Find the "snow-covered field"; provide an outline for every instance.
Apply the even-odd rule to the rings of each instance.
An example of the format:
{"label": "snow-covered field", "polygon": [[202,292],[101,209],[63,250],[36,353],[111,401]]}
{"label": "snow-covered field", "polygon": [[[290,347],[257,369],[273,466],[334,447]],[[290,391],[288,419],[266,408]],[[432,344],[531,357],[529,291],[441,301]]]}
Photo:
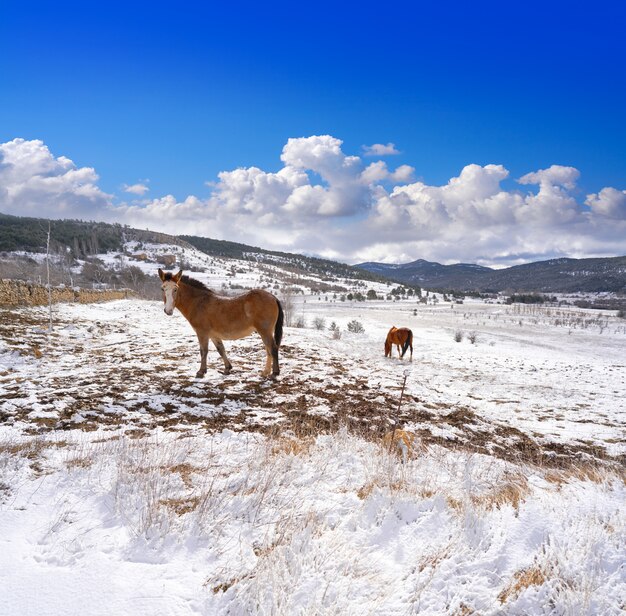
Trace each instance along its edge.
{"label": "snow-covered field", "polygon": [[[285,329],[280,376],[276,382],[259,377],[265,355],[257,336],[226,344],[234,371],[225,377],[216,351],[210,351],[207,377],[195,379],[199,358],[194,332],[179,313],[167,318],[159,302],[128,301],[55,307],[55,329],[48,335],[45,308],[3,310],[0,319],[0,614],[170,614],[619,614],[626,608],[625,483],[626,328],[623,319],[576,309],[549,309],[477,303],[421,305],[413,301],[352,303],[305,296],[293,308],[308,326]],[[411,327],[416,342],[412,362],[383,357],[383,342],[390,325]],[[388,436],[395,425],[406,431],[401,449]],[[365,332],[349,333],[346,325],[357,319]],[[328,328],[333,321],[341,331],[339,339]]]}

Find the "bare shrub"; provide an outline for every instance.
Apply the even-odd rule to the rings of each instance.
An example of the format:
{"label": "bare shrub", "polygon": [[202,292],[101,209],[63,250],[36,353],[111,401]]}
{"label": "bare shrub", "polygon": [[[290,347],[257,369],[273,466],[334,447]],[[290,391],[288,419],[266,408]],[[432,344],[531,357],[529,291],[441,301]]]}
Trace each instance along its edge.
{"label": "bare shrub", "polygon": [[280,299],[284,314],[285,325],[289,327],[293,326],[295,318],[294,311],[295,307],[294,294],[291,289],[287,288],[283,290]]}
{"label": "bare shrub", "polygon": [[467,337],[471,344],[476,344],[478,337],[476,332],[474,331],[472,331],[467,334]]}
{"label": "bare shrub", "polygon": [[319,330],[324,330],[325,328],[325,319],[322,317],[316,317],[313,321],[313,325],[314,329]]}
{"label": "bare shrub", "polygon": [[459,330],[456,330],[454,333],[454,338],[455,342],[460,343],[463,339],[464,335],[463,331]]}

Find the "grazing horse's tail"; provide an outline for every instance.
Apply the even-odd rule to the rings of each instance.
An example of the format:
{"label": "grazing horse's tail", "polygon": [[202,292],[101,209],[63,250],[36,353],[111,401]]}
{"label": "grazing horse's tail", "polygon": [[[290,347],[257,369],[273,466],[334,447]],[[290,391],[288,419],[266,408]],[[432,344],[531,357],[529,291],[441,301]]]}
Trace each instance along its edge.
{"label": "grazing horse's tail", "polygon": [[280,346],[282,339],[283,332],[284,312],[280,302],[277,298],[276,300],[278,308],[278,317],[275,325],[274,336],[274,340],[278,348]]}
{"label": "grazing horse's tail", "polygon": [[405,354],[409,347],[410,345],[412,348],[412,343],[413,335],[411,329],[407,330],[407,337],[402,347],[402,355],[400,356],[404,357]]}

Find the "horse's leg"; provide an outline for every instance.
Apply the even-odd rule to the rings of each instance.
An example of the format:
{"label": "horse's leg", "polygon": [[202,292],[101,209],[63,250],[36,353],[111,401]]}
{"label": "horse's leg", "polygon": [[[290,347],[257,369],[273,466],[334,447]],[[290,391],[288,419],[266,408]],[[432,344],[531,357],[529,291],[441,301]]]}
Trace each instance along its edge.
{"label": "horse's leg", "polygon": [[402,357],[401,352],[401,346],[400,344],[396,344],[396,346],[398,353],[399,358],[401,358]]}
{"label": "horse's leg", "polygon": [[208,336],[198,333],[197,334],[200,347],[200,353],[201,361],[200,368],[196,374],[196,378],[201,378],[206,374],[207,368],[208,341]]}
{"label": "horse's leg", "polygon": [[226,354],[225,348],[222,341],[216,338],[211,338],[213,343],[221,357],[224,363],[224,371],[226,374],[230,372],[232,368],[232,365],[229,360]]}
{"label": "horse's leg", "polygon": [[265,347],[266,353],[266,361],[265,366],[261,373],[265,378],[271,374],[276,377],[279,374],[278,347],[271,333],[263,333],[259,332]]}

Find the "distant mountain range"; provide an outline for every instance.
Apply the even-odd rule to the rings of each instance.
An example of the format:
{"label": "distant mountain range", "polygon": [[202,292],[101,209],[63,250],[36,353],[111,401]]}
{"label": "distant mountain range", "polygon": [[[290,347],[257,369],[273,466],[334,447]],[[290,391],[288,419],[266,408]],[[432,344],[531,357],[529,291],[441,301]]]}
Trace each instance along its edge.
{"label": "distant mountain range", "polygon": [[580,259],[560,258],[520,265],[498,270],[473,264],[463,264],[445,265],[420,259],[410,263],[396,265],[372,262],[359,263],[356,267],[401,283],[420,286],[428,289],[443,290],[490,292],[528,293],[537,292],[545,293],[568,292],[626,292],[626,255],[621,257]]}

